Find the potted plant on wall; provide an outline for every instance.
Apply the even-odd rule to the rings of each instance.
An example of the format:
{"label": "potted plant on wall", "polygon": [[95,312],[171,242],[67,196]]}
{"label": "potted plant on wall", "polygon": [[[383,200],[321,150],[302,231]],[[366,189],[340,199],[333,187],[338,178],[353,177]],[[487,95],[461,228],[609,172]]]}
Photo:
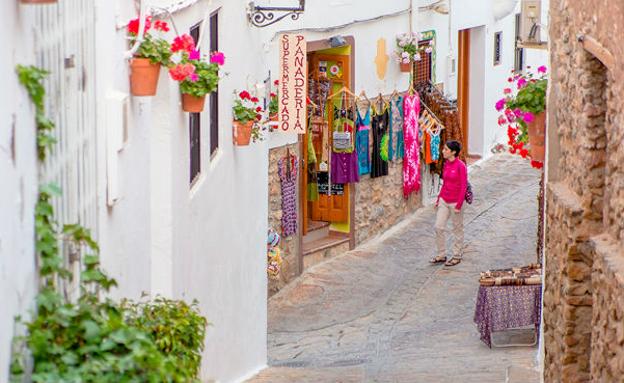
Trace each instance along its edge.
{"label": "potted plant on wall", "polygon": [[[150,32],[152,29],[158,33],[165,33],[169,31],[169,27],[167,23],[157,19],[153,24],[150,16],[145,18],[144,32],[140,44],[130,63],[130,86],[132,95],[137,96],[152,96],[156,94],[158,81],[161,65],[169,66],[171,53],[169,43],[161,37],[155,37]],[[129,21],[127,26],[127,30],[130,37],[131,44],[135,44],[139,37],[139,18]]]}
{"label": "potted plant on wall", "polygon": [[269,120],[272,122],[277,122],[278,120],[279,105],[278,104],[278,90],[277,88],[279,84],[279,80],[274,80],[274,84],[276,87],[276,91],[270,93],[270,100],[268,105],[269,115]]}
{"label": "potted plant on wall", "polygon": [[[521,73],[512,72],[512,76],[508,78],[508,82],[514,86],[515,90],[510,87],[504,89],[505,96],[498,101],[495,106],[498,111],[503,113],[498,120],[499,125],[507,127],[509,149],[512,154],[518,154],[527,159],[530,153],[532,167],[541,168],[545,157],[545,120],[547,80],[547,69],[544,65],[537,68],[537,75],[531,72]],[[529,148],[524,147],[527,143]]]}
{"label": "potted plant on wall", "polygon": [[259,104],[259,100],[257,97],[253,97],[248,91],[244,90],[238,94],[233,106],[233,141],[236,146],[248,146],[253,135],[254,142],[260,138],[260,128],[256,125],[262,118],[263,109]]}
{"label": "potted plant on wall", "polygon": [[421,47],[418,45],[421,38],[420,33],[402,33],[397,36],[396,41],[397,47],[396,54],[400,67],[401,72],[411,72],[411,66],[414,61],[420,61],[422,53],[431,53],[433,50],[433,40],[429,41],[428,45]]}
{"label": "potted plant on wall", "polygon": [[205,102],[205,96],[214,91],[217,87],[219,79],[219,67],[224,64],[225,56],[220,52],[213,52],[210,57],[209,62],[205,61],[196,49],[194,41],[192,37],[186,34],[175,38],[171,46],[171,50],[174,55],[172,59],[176,64],[169,69],[170,77],[180,83],[180,91],[182,95],[182,107],[184,111],[196,113],[203,111]]}

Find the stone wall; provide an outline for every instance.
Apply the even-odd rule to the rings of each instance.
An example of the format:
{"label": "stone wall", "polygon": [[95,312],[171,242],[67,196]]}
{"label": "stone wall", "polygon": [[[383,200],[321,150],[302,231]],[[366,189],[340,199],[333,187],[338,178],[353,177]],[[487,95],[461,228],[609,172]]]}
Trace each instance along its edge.
{"label": "stone wall", "polygon": [[591,382],[613,382],[620,381],[624,375],[624,300],[622,296],[624,289],[624,256],[620,247],[611,240],[610,234],[605,234],[593,238],[592,242],[595,255],[595,261],[592,275],[593,293],[593,312],[591,337],[592,341],[591,352]]}
{"label": "stone wall", "polygon": [[355,212],[356,244],[359,244],[368,239],[383,232],[397,223],[410,213],[415,211],[422,206],[420,193],[412,193],[407,201],[403,196],[403,184],[402,161],[389,162],[389,172],[387,176],[375,178],[365,175],[361,178],[356,187],[356,208]]}
{"label": "stone wall", "polygon": [[[269,152],[269,206],[269,213],[268,226],[282,235],[281,225],[282,211],[281,184],[278,172],[278,161],[286,156],[288,151],[300,158],[300,148],[299,144],[293,144],[271,149]],[[275,280],[269,280],[269,294],[275,293],[287,283],[298,275],[300,270],[299,257],[300,250],[299,233],[294,234],[285,238],[282,236],[280,245],[279,245],[283,259],[282,273],[279,279]],[[299,203],[299,186],[298,189],[297,203],[298,215],[298,219],[301,219],[301,213]],[[297,174],[297,180],[300,180],[301,174]]]}
{"label": "stone wall", "polygon": [[[549,117],[548,168],[546,207],[546,269],[544,299],[545,382],[617,382],[624,374],[624,328],[622,314],[624,307],[624,249],[624,145],[624,47],[621,43],[624,25],[624,3],[619,0],[550,0],[549,36],[551,61],[551,72],[548,106]],[[583,43],[578,40],[579,35],[586,37]],[[614,57],[613,62],[605,58]]]}

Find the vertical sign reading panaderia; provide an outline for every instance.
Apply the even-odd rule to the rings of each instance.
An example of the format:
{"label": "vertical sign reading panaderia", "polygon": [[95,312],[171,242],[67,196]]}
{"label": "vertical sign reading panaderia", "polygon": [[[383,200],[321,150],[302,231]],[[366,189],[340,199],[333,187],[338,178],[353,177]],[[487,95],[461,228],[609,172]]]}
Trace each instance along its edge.
{"label": "vertical sign reading panaderia", "polygon": [[280,70],[279,101],[279,130],[284,132],[304,134],[306,123],[307,65],[305,36],[297,34],[282,34],[279,41],[280,47]]}

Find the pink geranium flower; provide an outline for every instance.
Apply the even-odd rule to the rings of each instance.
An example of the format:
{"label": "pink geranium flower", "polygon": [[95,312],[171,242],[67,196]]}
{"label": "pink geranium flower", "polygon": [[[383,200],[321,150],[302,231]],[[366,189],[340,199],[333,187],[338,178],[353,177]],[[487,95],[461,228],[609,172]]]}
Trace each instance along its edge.
{"label": "pink geranium flower", "polygon": [[534,117],[533,113],[529,112],[525,112],[522,117],[523,119],[526,123],[530,123],[534,121],[535,117]]}
{"label": "pink geranium flower", "polygon": [[215,52],[211,55],[210,59],[210,63],[215,63],[220,66],[224,65],[225,59],[225,57],[223,53],[221,52]]}
{"label": "pink geranium flower", "polygon": [[179,64],[169,69],[169,73],[171,78],[176,81],[180,82],[186,80],[187,78],[192,80],[193,75],[197,76],[195,72],[195,68],[192,64],[188,63],[186,64]]}
{"label": "pink geranium flower", "polygon": [[546,73],[547,69],[547,67],[543,65],[539,67],[538,67],[537,71],[539,72],[537,73]]}
{"label": "pink geranium flower", "polygon": [[527,83],[526,79],[522,78],[520,78],[517,82],[517,88],[519,89],[523,88],[526,84]]}
{"label": "pink geranium flower", "polygon": [[505,88],[504,90],[504,94],[508,94],[512,93],[512,89],[510,88]]}
{"label": "pink geranium flower", "polygon": [[499,111],[503,110],[506,101],[505,98],[501,98],[503,99],[498,100],[495,105],[496,110]]}
{"label": "pink geranium flower", "polygon": [[194,49],[189,52],[189,59],[192,60],[199,60],[200,58],[200,54],[198,50]]}

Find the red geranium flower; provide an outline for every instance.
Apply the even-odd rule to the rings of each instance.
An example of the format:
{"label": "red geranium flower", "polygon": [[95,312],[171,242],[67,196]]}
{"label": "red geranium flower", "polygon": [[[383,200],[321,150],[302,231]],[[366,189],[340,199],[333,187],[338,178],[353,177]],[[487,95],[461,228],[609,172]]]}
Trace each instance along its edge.
{"label": "red geranium flower", "polygon": [[190,53],[191,51],[195,50],[195,44],[193,38],[187,34],[183,34],[185,35],[175,37],[173,42],[171,45],[171,52],[185,51]]}
{"label": "red geranium flower", "polygon": [[244,100],[250,99],[251,97],[251,96],[248,91],[243,91],[239,93],[239,97]]}
{"label": "red geranium flower", "polygon": [[262,111],[262,107],[258,106],[256,109],[256,112],[261,112]]}
{"label": "red geranium flower", "polygon": [[170,29],[168,26],[167,22],[161,20],[157,20],[154,24],[154,29],[164,32],[168,32]]}
{"label": "red geranium flower", "polygon": [[275,86],[279,85],[279,80],[276,79],[274,82],[274,85],[277,85]]}
{"label": "red geranium flower", "polygon": [[[132,35],[138,35],[139,29],[139,18],[137,18],[130,21],[127,26],[128,33]],[[151,16],[147,16],[145,20],[144,33],[148,32],[148,31],[151,27]]]}
{"label": "red geranium flower", "polygon": [[192,64],[189,63],[185,64],[179,64],[169,69],[169,73],[172,79],[180,82],[186,80],[187,78],[192,80],[196,76],[192,76],[195,74],[195,68]]}
{"label": "red geranium flower", "polygon": [[260,100],[256,97],[252,97],[250,101],[254,103],[260,102],[258,101]]}
{"label": "red geranium flower", "polygon": [[277,94],[273,93],[270,93],[270,97],[273,98],[273,97],[277,97]]}
{"label": "red geranium flower", "polygon": [[538,161],[532,160],[531,161],[531,166],[537,169],[541,169],[543,167],[543,163]]}

